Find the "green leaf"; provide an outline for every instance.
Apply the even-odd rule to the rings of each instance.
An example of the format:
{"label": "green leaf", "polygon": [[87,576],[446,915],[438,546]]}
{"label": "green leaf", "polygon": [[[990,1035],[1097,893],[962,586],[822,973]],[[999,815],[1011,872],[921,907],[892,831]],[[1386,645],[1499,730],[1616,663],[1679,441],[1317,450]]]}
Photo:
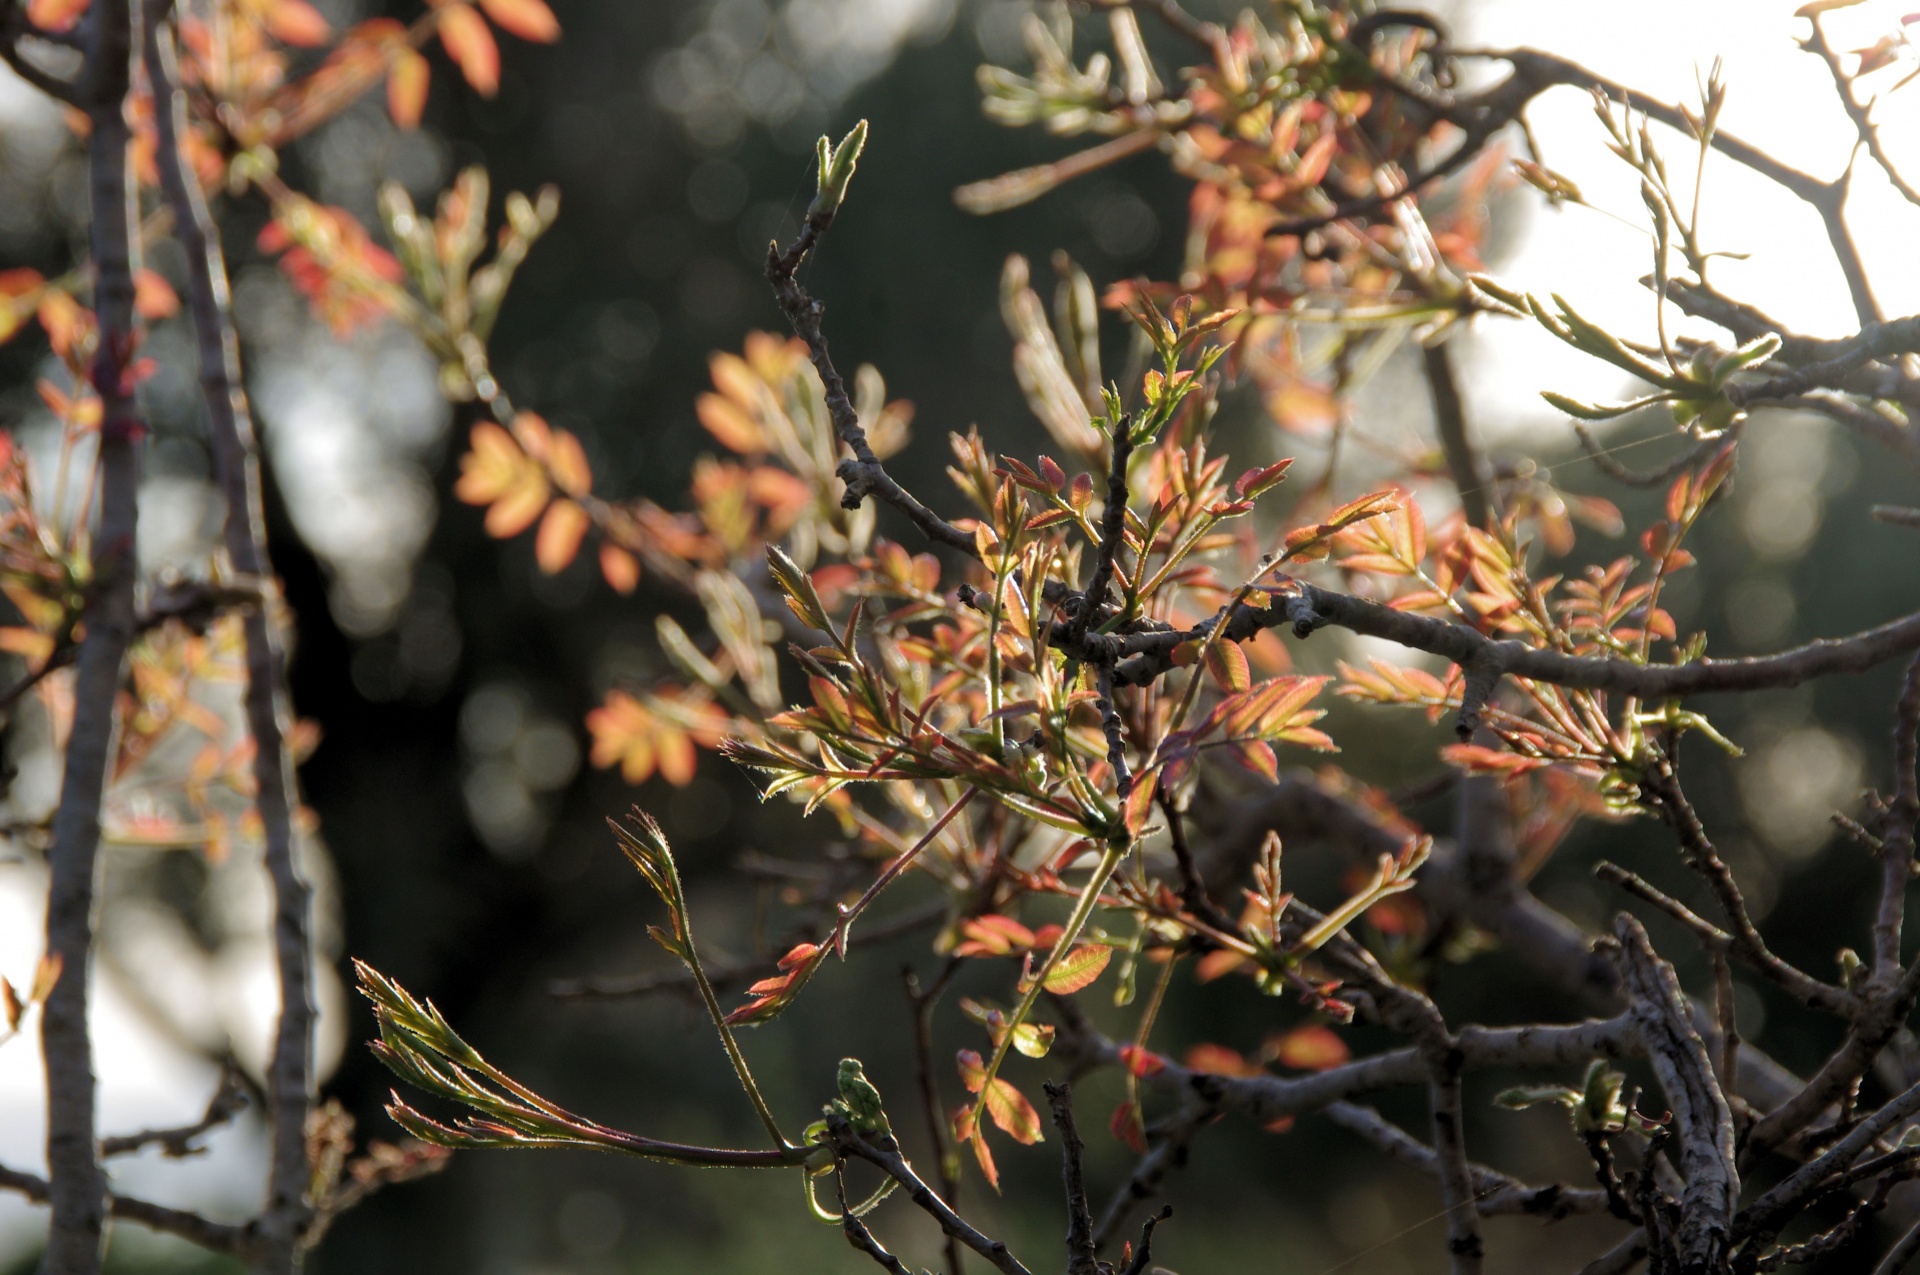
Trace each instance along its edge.
{"label": "green leaf", "polygon": [[1655,403],[1668,400],[1666,395],[1654,395],[1636,399],[1620,405],[1603,405],[1587,404],[1552,391],[1542,391],[1540,396],[1551,405],[1571,416],[1588,421],[1605,421],[1614,419]]}
{"label": "green leaf", "polygon": [[1064,955],[1042,983],[1046,991],[1058,995],[1072,994],[1092,984],[1106,967],[1111,957],[1111,948],[1100,944],[1083,944]]}
{"label": "green leaf", "polygon": [[818,192],[809,209],[808,216],[834,213],[842,202],[868,136],[868,121],[860,120],[837,147],[830,147],[828,138],[824,136],[818,139],[816,150],[818,165]]}

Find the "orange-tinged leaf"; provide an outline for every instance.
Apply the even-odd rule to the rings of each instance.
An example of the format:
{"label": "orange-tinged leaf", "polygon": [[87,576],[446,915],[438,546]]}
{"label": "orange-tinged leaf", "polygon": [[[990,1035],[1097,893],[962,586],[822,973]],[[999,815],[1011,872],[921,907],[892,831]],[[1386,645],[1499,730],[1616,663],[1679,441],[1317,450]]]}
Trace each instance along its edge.
{"label": "orange-tinged leaf", "polygon": [[23,657],[36,666],[40,665],[52,654],[55,647],[55,639],[53,635],[18,626],[0,627],[0,651]]}
{"label": "orange-tinged leaf", "polygon": [[1060,996],[1075,993],[1094,983],[1111,959],[1111,949],[1102,944],[1082,944],[1064,955],[1045,979],[1043,985],[1047,991]]}
{"label": "orange-tinged leaf", "polygon": [[1342,1065],[1350,1060],[1351,1052],[1345,1041],[1330,1028],[1322,1024],[1305,1024],[1270,1040],[1266,1049],[1275,1060],[1288,1067],[1300,1070],[1321,1071]]}
{"label": "orange-tinged leaf", "polygon": [[1230,1048],[1212,1043],[1201,1043],[1190,1047],[1185,1056],[1185,1064],[1190,1070],[1212,1074],[1237,1077],[1255,1077],[1265,1074],[1264,1068]]}
{"label": "orange-tinged leaf", "polygon": [[404,130],[412,130],[418,127],[427,101],[431,77],[430,64],[424,56],[414,49],[406,48],[396,52],[388,73],[387,92],[389,113],[395,125]]}
{"label": "orange-tinged leaf", "polygon": [[545,460],[551,479],[561,490],[576,498],[585,496],[591,491],[592,475],[582,445],[574,434],[565,430],[554,430]]}
{"label": "orange-tinged leaf", "polygon": [[321,13],[305,0],[269,0],[265,7],[264,22],[269,32],[279,41],[290,46],[308,48],[323,45],[331,33],[331,28]]}
{"label": "orange-tinged leaf", "polygon": [[551,494],[545,475],[532,468],[518,477],[513,485],[489,508],[484,520],[485,530],[496,538],[510,538],[529,527],[546,508]]}
{"label": "orange-tinged leaf", "polygon": [[1206,954],[1195,964],[1195,979],[1202,983],[1213,981],[1244,966],[1247,962],[1245,957],[1239,953],[1228,949],[1222,949]]}
{"label": "orange-tinged leaf", "polygon": [[999,1178],[996,1166],[984,1136],[976,1129],[970,1140],[977,1161],[986,1180],[995,1191],[999,1192]]}
{"label": "orange-tinged leaf", "polygon": [[461,474],[454,487],[455,496],[464,503],[480,505],[490,504],[506,492],[530,465],[530,461],[512,435],[500,426],[491,422],[480,422],[471,430],[469,452],[461,458]]}
{"label": "orange-tinged leaf", "polygon": [[574,560],[591,522],[590,516],[584,508],[571,500],[555,500],[547,509],[535,540],[536,560],[541,570],[548,574],[557,574]]}
{"label": "orange-tinged leaf", "polygon": [[60,979],[63,968],[63,955],[57,952],[48,952],[42,956],[36,966],[35,972],[28,998],[29,1002],[43,1002],[51,992]]}
{"label": "orange-tinged leaf", "polygon": [[1250,669],[1246,654],[1237,643],[1223,639],[1212,644],[1207,653],[1208,670],[1222,689],[1232,692],[1246,691],[1250,685]]}
{"label": "orange-tinged leaf", "polygon": [[0,977],[0,1010],[4,1011],[5,1025],[8,1032],[17,1031],[25,1012],[26,1005],[19,997],[9,980]]}
{"label": "orange-tinged leaf", "polygon": [[696,414],[700,422],[723,446],[741,455],[753,455],[768,450],[768,440],[765,433],[751,415],[731,398],[719,394],[705,393],[696,401]]}
{"label": "orange-tinged leaf", "polygon": [[1120,1048],[1119,1055],[1123,1064],[1132,1075],[1142,1078],[1151,1076],[1163,1070],[1165,1066],[1165,1059],[1138,1045],[1128,1044]]}
{"label": "orange-tinged leaf", "polygon": [[498,46],[484,19],[470,7],[457,4],[438,9],[439,32],[443,45],[471,87],[483,96],[490,97],[497,93],[500,67]]}
{"label": "orange-tinged leaf", "polygon": [[638,559],[630,552],[609,542],[601,544],[599,560],[603,576],[611,587],[621,594],[630,594],[637,586],[640,575],[640,565]]}
{"label": "orange-tinged leaf", "polygon": [[142,268],[134,273],[136,311],[143,319],[154,320],[169,317],[179,310],[179,300],[174,290],[165,278],[150,268]]}
{"label": "orange-tinged leaf", "polygon": [[980,1091],[984,1083],[985,1075],[985,1061],[978,1052],[971,1050],[960,1050],[957,1055],[957,1064],[960,1077],[967,1091],[976,1093]]}
{"label": "orange-tinged leaf", "polygon": [[995,1125],[1021,1144],[1030,1145],[1043,1141],[1040,1117],[1032,1104],[1011,1082],[1001,1077],[995,1077],[984,1093],[984,1102],[989,1115]]}
{"label": "orange-tinged leaf", "polygon": [[481,6],[490,20],[504,31],[530,42],[549,43],[556,41],[560,35],[560,28],[554,14],[543,0],[480,0]]}
{"label": "orange-tinged leaf", "polygon": [[29,0],[27,7],[27,17],[37,27],[48,32],[63,33],[71,30],[89,7],[89,0]]}

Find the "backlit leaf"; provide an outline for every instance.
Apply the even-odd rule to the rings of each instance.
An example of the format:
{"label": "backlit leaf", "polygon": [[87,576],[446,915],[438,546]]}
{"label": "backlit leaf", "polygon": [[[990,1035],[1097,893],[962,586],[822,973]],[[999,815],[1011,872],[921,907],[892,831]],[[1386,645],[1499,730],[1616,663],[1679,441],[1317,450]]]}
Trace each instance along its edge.
{"label": "backlit leaf", "polygon": [[1047,991],[1059,995],[1073,994],[1092,984],[1109,963],[1112,953],[1110,948],[1101,944],[1082,944],[1064,955],[1044,980],[1043,985]]}

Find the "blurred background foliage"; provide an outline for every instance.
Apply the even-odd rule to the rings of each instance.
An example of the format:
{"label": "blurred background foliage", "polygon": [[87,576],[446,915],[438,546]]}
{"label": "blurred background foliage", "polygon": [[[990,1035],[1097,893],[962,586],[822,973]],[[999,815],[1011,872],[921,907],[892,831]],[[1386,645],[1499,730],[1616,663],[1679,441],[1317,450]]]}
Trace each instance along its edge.
{"label": "blurred background foliage", "polygon": [[[431,360],[389,326],[337,343],[251,245],[260,214],[243,203],[226,213],[252,382],[268,437],[275,562],[299,621],[293,696],[325,736],[302,776],[333,861],[334,952],[362,957],[434,1001],[496,1063],[544,1093],[612,1125],[690,1141],[751,1141],[755,1125],[695,1004],[676,998],[559,1000],[553,980],[656,968],[646,887],[614,849],[602,820],[636,801],[661,818],[680,853],[706,944],[717,957],[761,951],[757,920],[782,887],[764,860],[806,860],[829,848],[830,828],[781,802],[762,807],[745,775],[707,757],[690,785],[630,787],[585,765],[582,719],[608,688],[658,674],[653,615],[688,603],[650,587],[614,596],[583,559],[553,578],[534,569],[530,538],[498,542],[450,492],[468,420],[436,397]],[[910,489],[939,492],[947,431],[977,423],[994,450],[1038,451],[1041,437],[1014,381],[997,291],[1005,255],[1069,252],[1099,283],[1179,274],[1186,189],[1149,153],[990,220],[955,208],[954,186],[1060,155],[1060,142],[982,119],[972,73],[983,58],[1023,68],[1017,0],[559,0],[560,44],[511,47],[492,101],[436,76],[423,130],[399,134],[374,97],[290,152],[291,182],[375,225],[374,188],[390,177],[428,201],[467,163],[485,163],[497,191],[559,185],[562,217],[525,264],[492,345],[511,398],[582,438],[602,491],[677,504],[707,437],[693,417],[709,355],[781,320],[758,275],[768,238],[791,234],[810,194],[811,140],[863,117],[875,122],[856,193],[810,275],[843,362],[872,362],[917,410],[913,445],[892,466]],[[460,1156],[444,1175],[387,1192],[346,1217],[310,1263],[316,1272],[799,1272],[860,1269],[837,1230],[809,1221],[788,1175],[704,1172],[573,1154]],[[1798,419],[1751,432],[1734,501],[1698,533],[1703,562],[1668,594],[1678,622],[1719,633],[1715,654],[1765,650],[1877,623],[1920,585],[1920,560],[1892,529],[1824,514],[1902,497],[1909,476],[1820,423]],[[1831,836],[1825,814],[1884,772],[1891,666],[1872,675],[1702,706],[1753,754],[1739,769],[1702,757],[1690,785],[1783,956],[1828,970],[1835,926],[1859,922],[1871,865]],[[1155,1249],[1170,1270],[1318,1274],[1432,1270],[1441,1229],[1432,1185],[1312,1119],[1280,1136],[1228,1125],[1207,1131],[1169,1193],[1179,1212]],[[747,1038],[775,1106],[798,1117],[829,1094],[835,1060],[857,1054],[885,1093],[906,1096],[913,1076],[902,966],[933,961],[919,935],[831,965],[779,1024]],[[0,184],[0,259],[57,268],[85,217],[79,151],[9,83]],[[143,530],[153,562],[197,543],[213,514],[185,329],[163,324]],[[1692,899],[1665,832],[1645,821],[1584,828],[1536,878],[1543,898],[1589,924],[1614,908],[1588,871],[1604,855]],[[1473,1079],[1484,1159],[1529,1178],[1585,1178],[1576,1147],[1549,1115],[1491,1112],[1492,1076]],[[1388,786],[1427,777],[1441,733],[1400,715],[1335,706],[1347,767]],[[1442,1007],[1490,1023],[1573,1013],[1527,970],[1492,954],[1438,976]],[[1017,1250],[1049,1252],[1060,1226],[1052,1145],[1004,1158],[1005,1198],[969,1205]],[[1249,1049],[1294,1011],[1232,980],[1173,998],[1159,1032]],[[1495,429],[1496,451],[1556,463],[1563,486],[1616,499],[1639,526],[1656,498],[1622,489],[1579,462],[1566,422],[1538,408]],[[1500,1218],[1488,1227],[1494,1270],[1535,1270],[1599,1248],[1610,1223]],[[1818,1059],[1832,1031],[1765,989],[1741,1004],[1743,1031],[1792,1067]],[[389,1078],[362,1049],[372,1017],[354,1003],[329,1088],[378,1137]],[[1428,429],[1425,395],[1396,361],[1355,408],[1383,431]],[[1278,436],[1252,400],[1232,399],[1226,439],[1245,464],[1319,445]],[[0,421],[31,418],[31,351],[0,349]],[[130,1237],[113,1262],[122,1271],[218,1269]],[[1527,215],[1531,193],[1496,196],[1485,254],[1492,267]],[[934,1241],[911,1210],[887,1210],[896,1250],[930,1261]],[[1288,877],[1311,896],[1345,866],[1298,847]],[[1089,1172],[1109,1189],[1131,1161],[1123,1146],[1095,1131]],[[195,860],[177,854],[149,867],[148,888],[192,891]],[[411,4],[316,0],[336,26]],[[1115,1078],[1085,1085],[1086,1124],[1118,1099]],[[1296,652],[1314,668],[1348,654],[1329,634]],[[966,1024],[941,1014],[934,1056],[949,1058]],[[1444,833],[1451,803],[1444,794],[1413,810]],[[1588,537],[1575,560],[1605,560],[1613,547]],[[1418,1119],[1412,1095],[1391,1095],[1388,1114]],[[1692,945],[1670,940],[1686,979]]]}

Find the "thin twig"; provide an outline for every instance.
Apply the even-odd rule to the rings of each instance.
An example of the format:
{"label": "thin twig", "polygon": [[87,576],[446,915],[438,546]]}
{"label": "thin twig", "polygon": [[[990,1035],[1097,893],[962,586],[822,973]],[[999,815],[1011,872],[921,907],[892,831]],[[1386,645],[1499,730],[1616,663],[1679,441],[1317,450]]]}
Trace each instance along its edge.
{"label": "thin twig", "polygon": [[[244,623],[247,657],[246,716],[254,750],[255,805],[264,831],[265,859],[274,890],[274,946],[280,1010],[266,1084],[273,1141],[267,1199],[260,1221],[269,1269],[291,1271],[312,1209],[307,1199],[306,1124],[313,1094],[312,891],[297,861],[292,818],[298,803],[294,758],[285,741],[294,723],[286,682],[286,661],[270,604],[248,610]],[[257,442],[240,366],[239,342],[230,311],[231,292],[219,232],[205,201],[196,172],[182,148],[188,120],[170,29],[156,19],[148,23],[146,61],[150,82],[156,86],[157,163],[189,266],[188,287],[216,476],[226,500],[225,548],[236,572],[264,583],[271,580]]]}
{"label": "thin twig", "polygon": [[1451,476],[1469,525],[1476,528],[1487,528],[1493,515],[1494,506],[1491,476],[1471,440],[1460,393],[1454,373],[1449,343],[1443,341],[1421,346],[1422,364],[1431,399],[1436,428]]}
{"label": "thin twig", "polygon": [[[1591,1214],[1609,1210],[1605,1192],[1594,1188],[1572,1188],[1559,1183],[1534,1187],[1478,1163],[1471,1165],[1474,1209],[1481,1215],[1520,1214],[1556,1220],[1574,1214]],[[1388,1121],[1370,1106],[1338,1101],[1323,1108],[1320,1114],[1389,1156],[1437,1177],[1441,1169],[1433,1148]]]}
{"label": "thin twig", "polygon": [[[249,1228],[212,1221],[192,1212],[155,1204],[128,1196],[112,1195],[106,1198],[106,1209],[114,1218],[137,1223],[157,1232],[185,1239],[213,1253],[226,1254],[244,1259],[255,1255],[257,1249]],[[0,1166],[0,1190],[10,1190],[37,1204],[48,1204],[53,1190],[47,1180],[31,1174]]]}
{"label": "thin twig", "polygon": [[1836,94],[1855,127],[1859,139],[1899,193],[1910,203],[1920,206],[1920,194],[1899,170],[1885,150],[1877,126],[1871,119],[1872,103],[1862,105],[1853,94],[1854,82],[1844,74],[1840,54],[1830,45],[1818,15],[1811,18],[1812,34],[1802,47],[1820,57],[1825,64],[1833,80]]}
{"label": "thin twig", "polygon": [[1197,1098],[1152,1130],[1160,1138],[1156,1145],[1139,1159],[1128,1179],[1112,1196],[1095,1229],[1094,1240],[1097,1248],[1106,1248],[1127,1224],[1133,1209],[1154,1196],[1169,1173],[1187,1164],[1192,1140],[1199,1130],[1218,1117],[1218,1108],[1207,1100]]}
{"label": "thin twig", "polygon": [[991,1239],[960,1217],[921,1180],[889,1137],[877,1145],[856,1134],[844,1116],[835,1113],[827,1116],[828,1134],[834,1146],[844,1156],[855,1156],[874,1164],[900,1184],[914,1204],[928,1214],[942,1229],[985,1258],[1004,1275],[1032,1275],[1031,1271],[1014,1257],[1004,1242]]}
{"label": "thin twig", "polygon": [[183,1126],[142,1130],[131,1134],[110,1136],[101,1140],[101,1157],[106,1158],[135,1153],[151,1145],[159,1145],[165,1157],[181,1158],[199,1154],[205,1149],[194,1142],[202,1135],[228,1123],[248,1106],[247,1090],[238,1072],[230,1066],[222,1072],[220,1081],[203,1114],[198,1120]]}
{"label": "thin twig", "polygon": [[1850,1020],[1859,1005],[1855,994],[1813,978],[1771,952],[1752,920],[1735,879],[1681,789],[1669,763],[1663,758],[1647,770],[1642,779],[1642,791],[1674,830],[1687,854],[1689,863],[1709,885],[1731,925],[1728,941],[1745,962],[1808,1005]]}
{"label": "thin twig", "polygon": [[931,540],[971,553],[975,551],[974,537],[941,519],[892,479],[871,447],[844,382],[831,360],[822,325],[824,306],[797,282],[796,272],[833,221],[837,210],[810,212],[797,238],[783,253],[776,244],[769,246],[765,274],[789,323],[806,344],[823,385],[830,419],[841,442],[853,453],[836,471],[846,485],[842,506],[856,509],[866,495],[874,495],[903,512]]}
{"label": "thin twig", "polygon": [[[911,966],[903,968],[902,976],[913,1011],[916,1075],[920,1091],[922,1112],[927,1125],[929,1140],[935,1154],[941,1197],[957,1208],[961,1183],[957,1153],[948,1145],[947,1128],[934,1071],[932,1029],[933,1013],[941,996],[961,966],[962,958],[950,956],[932,986],[923,991]],[[959,1240],[953,1234],[944,1234],[944,1246],[948,1275],[963,1275],[963,1260]]]}
{"label": "thin twig", "polygon": [[1108,605],[1108,594],[1115,569],[1115,560],[1124,537],[1128,498],[1127,468],[1132,451],[1132,417],[1123,415],[1112,427],[1111,457],[1107,492],[1094,568],[1088,585],[1068,626],[1069,640],[1076,643],[1082,640],[1099,611]]}
{"label": "thin twig", "polygon": [[834,1170],[836,1191],[839,1204],[843,1233],[852,1247],[869,1255],[875,1262],[892,1275],[912,1275],[902,1262],[878,1242],[850,1204],[847,1196],[843,1161],[836,1161]]}
{"label": "thin twig", "polygon": [[1101,1275],[1096,1253],[1092,1218],[1086,1190],[1083,1161],[1085,1149],[1073,1117],[1070,1083],[1045,1082],[1043,1088],[1048,1100],[1053,1121],[1061,1136],[1064,1186],[1067,1207],[1068,1225],[1065,1241],[1067,1253],[1066,1275]]}
{"label": "thin twig", "polygon": [[[669,969],[642,973],[555,980],[548,985],[547,994],[560,999],[605,999],[637,997],[663,991],[689,991],[695,988],[695,979],[683,964]],[[861,929],[857,937],[849,934],[848,949],[873,946],[921,929],[944,918],[949,913],[945,899],[906,911],[896,918]],[[710,983],[719,990],[762,977],[786,949],[780,951],[727,964],[705,967]],[[825,942],[825,934],[795,941]]]}
{"label": "thin twig", "polygon": [[[1686,1271],[1719,1271],[1731,1245],[1732,1214],[1740,1193],[1731,1110],[1717,1082],[1704,1043],[1692,1027],[1691,1016],[1671,965],[1656,956],[1641,925],[1628,913],[1617,916],[1614,929],[1623,981],[1630,991],[1630,1012],[1678,1127],[1685,1186],[1679,1226],[1673,1240]],[[1655,1223],[1654,1211],[1642,1206],[1641,1219],[1651,1229]]]}

